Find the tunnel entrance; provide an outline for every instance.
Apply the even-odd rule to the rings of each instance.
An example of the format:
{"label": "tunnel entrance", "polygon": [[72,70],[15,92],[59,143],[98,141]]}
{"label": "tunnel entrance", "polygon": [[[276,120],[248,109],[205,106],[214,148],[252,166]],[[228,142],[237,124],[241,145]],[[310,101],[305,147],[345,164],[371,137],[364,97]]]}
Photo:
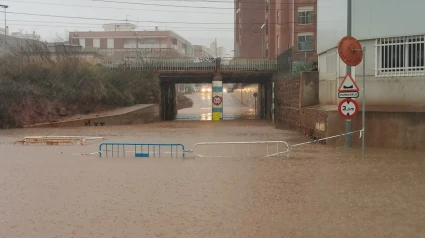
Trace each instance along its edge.
{"label": "tunnel entrance", "polygon": [[223,72],[215,74],[214,73],[196,74],[192,72],[185,72],[180,74],[172,73],[163,73],[159,75],[161,91],[160,113],[163,120],[187,120],[192,121],[207,120],[271,119],[272,115],[272,74],[251,73],[247,74],[240,72]]}
{"label": "tunnel entrance", "polygon": [[[259,84],[246,84],[228,83],[223,85],[223,95],[222,99],[223,107],[223,120],[234,120],[263,119],[262,112],[262,93],[258,90],[262,89]],[[212,98],[213,96],[212,84],[204,83],[206,84],[176,84],[177,112],[175,120],[198,121],[207,120],[205,121],[213,120],[212,106],[213,102]]]}

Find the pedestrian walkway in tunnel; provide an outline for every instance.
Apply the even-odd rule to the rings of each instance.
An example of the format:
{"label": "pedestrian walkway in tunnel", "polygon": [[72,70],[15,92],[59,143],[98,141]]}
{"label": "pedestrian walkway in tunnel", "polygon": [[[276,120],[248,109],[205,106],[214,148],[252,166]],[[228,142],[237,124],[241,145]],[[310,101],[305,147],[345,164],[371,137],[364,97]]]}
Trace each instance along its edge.
{"label": "pedestrian walkway in tunnel", "polygon": [[[190,99],[193,103],[192,107],[185,108],[178,110],[177,115],[175,120],[183,120],[196,121],[213,120],[212,106],[213,102],[213,95],[211,88],[211,84],[205,84],[201,86],[194,88],[193,92],[185,94],[183,95]],[[246,105],[241,103],[241,98],[238,91],[238,96],[236,96],[236,90],[233,89],[233,84],[223,84],[223,96],[222,100],[223,106],[223,120],[238,120],[255,119],[259,118],[259,114],[258,110],[256,111],[254,105]],[[177,85],[177,90],[183,88],[179,85]]]}

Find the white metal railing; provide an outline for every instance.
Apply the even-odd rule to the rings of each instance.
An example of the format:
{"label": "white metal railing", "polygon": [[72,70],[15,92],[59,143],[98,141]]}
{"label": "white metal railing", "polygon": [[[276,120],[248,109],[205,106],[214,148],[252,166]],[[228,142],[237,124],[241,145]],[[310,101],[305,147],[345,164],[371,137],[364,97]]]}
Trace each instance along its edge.
{"label": "white metal railing", "polygon": [[425,36],[423,35],[419,35],[415,36],[386,38],[378,39],[377,38],[375,46],[375,77],[392,77],[415,76],[420,76],[425,75]]}
{"label": "white metal railing", "polygon": [[[192,150],[188,151],[193,153],[198,157],[221,158],[231,157],[238,156],[253,156],[272,157],[287,153],[289,152],[289,146],[287,142],[283,141],[248,141],[246,142],[201,142],[194,145]],[[235,146],[242,146],[241,150],[235,150]],[[199,147],[203,147],[207,147],[201,152]]]}
{"label": "white metal railing", "polygon": [[221,61],[221,70],[249,70],[253,71],[262,70],[268,70],[272,71],[277,69],[277,61],[273,59],[252,59],[234,58],[228,59],[230,58],[222,58]]}

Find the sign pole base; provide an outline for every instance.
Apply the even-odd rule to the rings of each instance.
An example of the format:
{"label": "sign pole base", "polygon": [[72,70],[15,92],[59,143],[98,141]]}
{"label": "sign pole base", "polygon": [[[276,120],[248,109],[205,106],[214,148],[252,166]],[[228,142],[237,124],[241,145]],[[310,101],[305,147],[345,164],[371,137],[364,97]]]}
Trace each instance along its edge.
{"label": "sign pole base", "polygon": [[350,133],[352,130],[352,126],[351,119],[347,119],[346,122],[346,147],[349,148],[352,146],[351,134],[347,134]]}

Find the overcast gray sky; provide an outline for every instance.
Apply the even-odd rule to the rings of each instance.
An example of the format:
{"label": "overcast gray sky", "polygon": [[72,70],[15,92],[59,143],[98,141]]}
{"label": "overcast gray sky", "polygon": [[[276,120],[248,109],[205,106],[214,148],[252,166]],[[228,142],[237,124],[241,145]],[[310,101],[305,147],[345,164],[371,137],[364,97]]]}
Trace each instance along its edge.
{"label": "overcast gray sky", "polygon": [[[217,38],[218,45],[226,48],[228,53],[232,53],[233,47],[233,0],[192,0],[188,1],[170,0],[97,0],[75,0],[71,1],[57,0],[0,0],[0,4],[9,5],[7,17],[7,24],[11,32],[16,32],[22,30],[23,33],[30,33],[34,31],[41,36],[43,40],[51,41],[59,36],[64,38],[69,31],[102,31],[102,24],[113,23],[126,20],[137,25],[139,30],[154,30],[156,25],[161,29],[166,29],[174,31],[194,44],[199,44],[207,46]],[[4,14],[0,14],[0,24],[4,25]],[[63,17],[41,16],[37,15],[54,15]],[[111,20],[90,19],[86,18],[99,18]]]}

